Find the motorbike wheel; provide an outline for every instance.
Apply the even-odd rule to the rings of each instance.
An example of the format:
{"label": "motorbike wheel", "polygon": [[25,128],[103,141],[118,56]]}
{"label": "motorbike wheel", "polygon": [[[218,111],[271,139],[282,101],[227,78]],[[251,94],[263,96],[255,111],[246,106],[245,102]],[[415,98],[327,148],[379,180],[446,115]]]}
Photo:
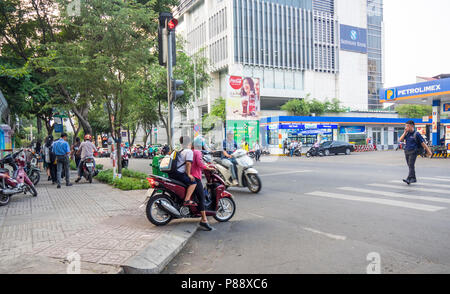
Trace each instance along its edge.
{"label": "motorbike wheel", "polygon": [[10,201],[10,197],[9,195],[5,195],[1,194],[0,197],[0,206],[4,206],[8,204]]}
{"label": "motorbike wheel", "polygon": [[236,208],[236,204],[232,198],[223,198],[219,200],[219,202],[217,212],[215,216],[213,217],[219,222],[226,222],[228,221],[234,216]]}
{"label": "motorbike wheel", "polygon": [[29,177],[33,184],[36,185],[39,183],[40,179],[40,174],[39,172],[35,170],[36,171],[32,171]]}
{"label": "motorbike wheel", "polygon": [[149,221],[153,224],[157,226],[162,226],[167,224],[171,221],[173,217],[168,213],[164,211],[158,207],[157,201],[166,201],[173,205],[173,203],[171,199],[164,195],[160,194],[152,197],[151,197],[147,203],[146,210],[146,215]]}
{"label": "motorbike wheel", "polygon": [[27,185],[28,187],[28,189],[33,197],[37,197],[38,195],[38,194],[34,186],[35,185]]}
{"label": "motorbike wheel", "polygon": [[89,183],[91,184],[92,182],[92,173],[89,173],[88,178]]}
{"label": "motorbike wheel", "polygon": [[259,193],[262,187],[261,181],[260,177],[256,174],[249,174],[247,177],[247,186],[249,190],[253,193]]}
{"label": "motorbike wheel", "polygon": [[312,152],[307,152],[306,155],[307,158],[310,158],[312,156],[311,153]]}

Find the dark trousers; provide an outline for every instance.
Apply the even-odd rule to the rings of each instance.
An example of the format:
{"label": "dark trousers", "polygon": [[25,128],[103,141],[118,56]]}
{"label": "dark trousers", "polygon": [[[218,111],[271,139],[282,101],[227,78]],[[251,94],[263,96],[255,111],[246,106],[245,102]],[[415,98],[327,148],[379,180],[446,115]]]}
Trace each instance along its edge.
{"label": "dark trousers", "polygon": [[405,156],[409,170],[409,174],[407,179],[416,179],[415,168],[415,164],[418,154],[416,150],[405,150]]}
{"label": "dark trousers", "polygon": [[47,165],[49,170],[50,170],[50,176],[53,183],[56,183],[57,181],[57,168],[56,164],[52,163],[48,163]]}
{"label": "dark trousers", "polygon": [[260,150],[256,150],[255,153],[255,157],[256,161],[260,161],[261,151]]}
{"label": "dark trousers", "polygon": [[203,182],[199,179],[195,178],[197,184],[195,189],[194,194],[197,198],[197,202],[199,210],[200,211],[205,211],[205,200],[204,189],[202,183]]}
{"label": "dark trousers", "polygon": [[77,169],[79,165],[81,160],[81,157],[75,157],[76,168],[77,166]]}
{"label": "dark trousers", "polygon": [[69,158],[66,154],[65,156],[57,156],[57,182],[59,186],[61,183],[61,175],[64,168],[65,174],[66,185],[70,183],[70,175],[69,162]]}

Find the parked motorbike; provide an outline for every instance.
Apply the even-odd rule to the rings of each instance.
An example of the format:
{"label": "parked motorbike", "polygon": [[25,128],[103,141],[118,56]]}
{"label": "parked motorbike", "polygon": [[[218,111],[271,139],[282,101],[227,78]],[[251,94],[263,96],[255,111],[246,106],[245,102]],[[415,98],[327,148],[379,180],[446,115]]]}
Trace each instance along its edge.
{"label": "parked motorbike", "polygon": [[83,161],[82,172],[82,177],[84,177],[90,183],[92,183],[92,179],[95,175],[94,160],[93,158],[87,158]]}
{"label": "parked motorbike", "polygon": [[307,151],[306,155],[308,158],[311,157],[320,156],[318,157],[323,157],[324,155],[323,151],[319,151],[319,148],[313,147],[312,147]]}
{"label": "parked motorbike", "polygon": [[[199,218],[201,215],[197,205],[191,206],[183,206],[187,186],[181,182],[175,180],[157,176],[150,175],[147,179],[151,188],[147,190],[146,210],[146,214],[149,221],[156,226],[162,226],[168,224],[173,218],[177,219],[186,218]],[[232,195],[226,191],[225,183],[217,173],[205,170],[204,172],[207,182],[205,189],[205,207],[207,216],[213,216],[219,222],[228,222],[233,216],[236,209],[236,205]],[[194,201],[197,201],[196,197],[194,192]]]}
{"label": "parked motorbike", "polygon": [[128,168],[129,160],[129,154],[130,153],[126,152],[122,154],[121,163],[122,167],[124,168]]}
{"label": "parked motorbike", "polygon": [[32,181],[28,177],[25,171],[26,161],[26,156],[23,152],[23,149],[16,152],[8,155],[2,160],[0,160],[0,163],[3,167],[5,163],[13,168],[13,176],[11,177],[8,169],[0,168],[0,207],[8,204],[11,196],[17,194],[30,192],[32,196],[37,197],[37,192]]}
{"label": "parked motorbike", "polygon": [[[293,156],[300,157],[302,156],[301,150],[300,148],[296,148],[293,153]],[[288,150],[286,154],[286,156],[290,156],[290,151]]]}
{"label": "parked motorbike", "polygon": [[223,180],[227,187],[246,187],[253,193],[259,193],[262,187],[262,183],[257,170],[253,168],[253,161],[247,154],[245,150],[239,149],[232,154],[232,157],[236,159],[237,164],[236,165],[238,185],[233,185],[232,180],[232,175],[230,170],[222,163],[222,159],[213,159],[219,174]]}
{"label": "parked motorbike", "polygon": [[39,183],[40,179],[40,169],[37,165],[38,160],[34,155],[31,160],[32,161],[27,162],[25,169],[26,174],[35,186]]}

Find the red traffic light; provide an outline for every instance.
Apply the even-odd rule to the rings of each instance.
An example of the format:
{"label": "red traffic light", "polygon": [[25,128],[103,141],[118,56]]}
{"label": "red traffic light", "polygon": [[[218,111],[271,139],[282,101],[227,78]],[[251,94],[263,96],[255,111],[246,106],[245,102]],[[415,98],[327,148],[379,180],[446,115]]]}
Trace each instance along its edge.
{"label": "red traffic light", "polygon": [[167,25],[169,30],[171,30],[175,29],[176,25],[177,27],[178,21],[178,20],[174,18],[173,18],[170,20],[169,21]]}

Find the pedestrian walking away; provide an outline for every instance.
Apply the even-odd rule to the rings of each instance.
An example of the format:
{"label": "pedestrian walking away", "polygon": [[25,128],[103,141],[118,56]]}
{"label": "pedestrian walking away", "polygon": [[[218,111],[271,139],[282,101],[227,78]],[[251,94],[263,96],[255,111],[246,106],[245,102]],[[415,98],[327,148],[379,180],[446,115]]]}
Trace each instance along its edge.
{"label": "pedestrian walking away", "polygon": [[417,181],[415,170],[415,163],[418,155],[423,152],[420,150],[426,150],[428,156],[431,158],[432,152],[426,144],[424,138],[415,129],[415,125],[414,121],[408,121],[405,125],[405,130],[403,134],[400,138],[400,141],[405,141],[405,156],[409,171],[408,177],[402,181],[409,185],[412,183],[416,183]]}
{"label": "pedestrian walking away", "polygon": [[65,174],[66,186],[73,186],[70,182],[69,156],[71,152],[70,147],[67,141],[67,134],[62,132],[61,138],[53,143],[53,152],[55,153],[57,161],[57,188],[61,188],[61,177],[62,171],[64,168]]}

